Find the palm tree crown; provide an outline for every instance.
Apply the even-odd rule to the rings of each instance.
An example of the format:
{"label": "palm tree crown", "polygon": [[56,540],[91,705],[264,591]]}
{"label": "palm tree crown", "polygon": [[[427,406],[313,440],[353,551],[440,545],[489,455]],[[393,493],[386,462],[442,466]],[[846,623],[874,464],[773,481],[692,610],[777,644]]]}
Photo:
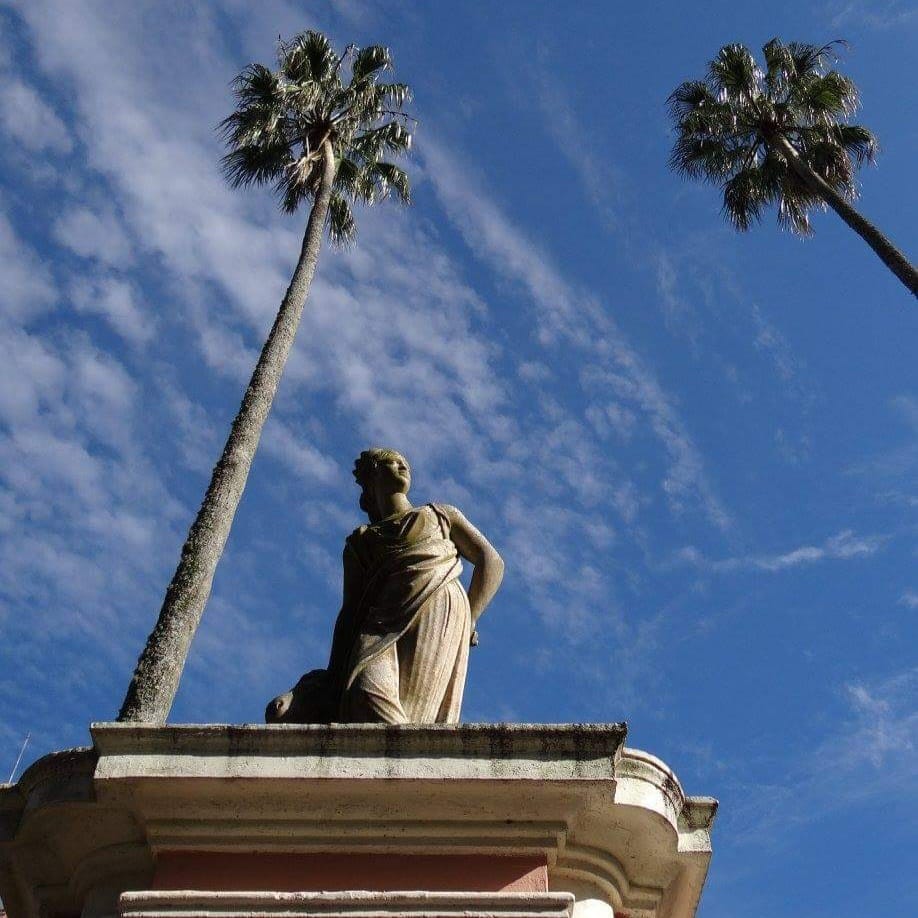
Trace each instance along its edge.
{"label": "palm tree crown", "polygon": [[406,84],[378,80],[392,65],[389,49],[375,44],[361,49],[351,44],[339,56],[323,34],[309,30],[278,46],[278,71],[252,63],[233,82],[237,108],[219,125],[230,150],[223,159],[224,173],[234,187],[256,184],[273,184],[284,211],[292,214],[304,200],[315,200],[322,181],[322,162],[329,143],[336,162],[334,184],[325,223],[332,241],[342,245],[352,242],[357,231],[350,202],[371,204],[392,194],[406,204],[410,196],[408,176],[401,168],[380,158],[386,154],[401,155],[411,147],[410,118],[402,109],[412,96]]}
{"label": "palm tree crown", "polygon": [[877,138],[866,128],[846,122],[858,106],[858,90],[851,80],[828,67],[837,41],[823,47],[774,39],[762,48],[766,66],[763,71],[744,45],[726,45],[710,63],[706,79],[683,82],[668,99],[677,134],[669,165],[682,174],[723,185],[723,211],[737,229],[745,230],[761,218],[764,207],[777,203],[779,224],[799,234],[808,236],[812,231],[808,213],[816,206],[825,207],[825,200],[790,162],[793,152],[836,193],[849,200],[856,198],[855,168],[875,158]]}

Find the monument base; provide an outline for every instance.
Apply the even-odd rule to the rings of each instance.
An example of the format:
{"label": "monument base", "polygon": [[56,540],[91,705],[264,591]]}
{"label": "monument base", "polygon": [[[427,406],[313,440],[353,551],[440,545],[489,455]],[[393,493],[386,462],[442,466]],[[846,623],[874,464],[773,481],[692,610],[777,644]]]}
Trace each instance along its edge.
{"label": "monument base", "polygon": [[52,754],[31,765],[16,785],[0,786],[0,891],[10,918],[151,918],[318,915],[339,918],[381,918],[404,915],[527,918],[686,918],[695,914],[711,855],[710,834],[717,803],[710,798],[686,797],[673,773],[654,756],[624,748],[625,725],[513,725],[149,726],[98,723],[92,727],[93,747]]}

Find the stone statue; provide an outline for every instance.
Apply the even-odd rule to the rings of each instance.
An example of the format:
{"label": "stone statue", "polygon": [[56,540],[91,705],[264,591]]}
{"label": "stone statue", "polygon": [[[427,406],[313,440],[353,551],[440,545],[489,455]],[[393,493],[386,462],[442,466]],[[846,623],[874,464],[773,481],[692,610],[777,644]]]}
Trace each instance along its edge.
{"label": "stone statue", "polygon": [[[406,458],[390,449],[365,450],[356,461],[353,474],[361,488],[360,506],[371,521],[353,532],[345,541],[343,603],[336,622],[328,668],[306,673],[292,690],[274,699],[265,710],[267,723],[381,722],[391,724],[414,723],[458,723],[470,646],[478,642],[474,625],[498,589],[503,576],[503,561],[489,542],[455,507],[433,503],[413,508],[407,497],[412,477]],[[475,565],[467,595],[460,581],[461,557]]]}

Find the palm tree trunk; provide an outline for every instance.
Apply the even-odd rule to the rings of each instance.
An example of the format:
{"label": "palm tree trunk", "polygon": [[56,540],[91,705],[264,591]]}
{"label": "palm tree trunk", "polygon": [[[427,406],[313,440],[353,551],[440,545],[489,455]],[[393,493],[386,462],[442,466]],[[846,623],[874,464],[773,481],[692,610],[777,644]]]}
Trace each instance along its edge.
{"label": "palm tree trunk", "polygon": [[901,251],[875,226],[857,211],[802,159],[789,141],[778,134],[771,139],[784,155],[797,175],[831,207],[854,231],[860,235],[897,277],[901,280],[914,296],[918,297],[918,271]]}
{"label": "palm tree trunk", "polygon": [[182,550],[181,559],[167,590],[157,623],[141,654],[117,720],[164,724],[169,714],[193,637],[200,622],[211,588],[214,574],[227,540],[238,504],[299,323],[317,263],[335,174],[335,163],[331,143],[325,141],[321,183],[308,219],[299,260],[275,321],[257,363],[222,454],[212,474],[211,482]]}

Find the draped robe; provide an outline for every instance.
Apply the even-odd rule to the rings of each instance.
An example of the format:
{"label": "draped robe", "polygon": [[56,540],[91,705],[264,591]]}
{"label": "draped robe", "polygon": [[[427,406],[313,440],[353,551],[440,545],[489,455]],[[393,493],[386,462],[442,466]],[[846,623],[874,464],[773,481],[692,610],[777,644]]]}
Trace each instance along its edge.
{"label": "draped robe", "polygon": [[343,722],[458,722],[467,666],[471,620],[467,595],[459,579],[462,567],[457,548],[449,538],[450,518],[439,505],[428,504],[356,530],[346,541],[344,556],[345,579],[344,602],[335,627],[329,672],[340,701],[339,716]]}

